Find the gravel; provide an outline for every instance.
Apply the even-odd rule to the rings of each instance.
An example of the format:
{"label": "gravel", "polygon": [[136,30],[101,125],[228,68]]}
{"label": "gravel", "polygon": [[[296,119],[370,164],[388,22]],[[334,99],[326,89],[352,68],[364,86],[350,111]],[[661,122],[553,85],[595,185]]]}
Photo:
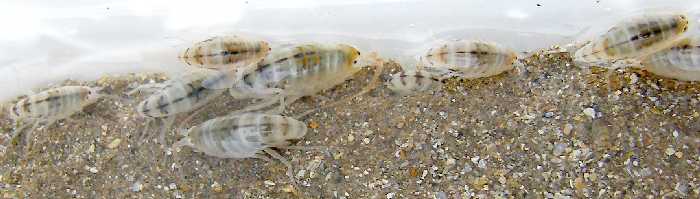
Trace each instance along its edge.
{"label": "gravel", "polygon": [[[492,77],[473,80],[446,80],[442,89],[400,97],[381,87],[361,97],[334,107],[326,108],[300,119],[310,125],[310,131],[298,146],[325,146],[322,150],[290,150],[282,152],[294,166],[295,180],[289,181],[284,164],[256,159],[233,160],[210,157],[189,149],[169,150],[154,142],[156,135],[141,141],[145,120],[133,113],[133,106],[144,96],[134,96],[123,102],[106,99],[88,107],[84,111],[54,125],[36,130],[29,144],[7,142],[0,166],[0,189],[3,198],[362,198],[679,198],[699,198],[700,163],[700,85],[661,78],[637,69],[617,70],[608,75],[607,70],[599,68],[581,68],[571,61],[569,54],[556,51],[535,54],[523,60],[527,73],[512,71]],[[304,98],[290,105],[286,114],[293,115],[349,96],[366,86],[372,72],[364,69],[354,79],[316,96]],[[141,83],[165,80],[160,74],[134,74],[126,76],[106,77],[97,81],[85,83],[66,81],[66,85],[86,84],[104,86],[106,92],[118,95]],[[184,126],[193,125],[240,108],[251,101],[238,101],[226,96],[218,99]],[[6,114],[0,117],[0,128],[4,133],[12,132],[12,122]],[[174,131],[166,136],[166,141],[171,144],[181,137]],[[397,64],[392,64],[382,77],[397,71]]]}

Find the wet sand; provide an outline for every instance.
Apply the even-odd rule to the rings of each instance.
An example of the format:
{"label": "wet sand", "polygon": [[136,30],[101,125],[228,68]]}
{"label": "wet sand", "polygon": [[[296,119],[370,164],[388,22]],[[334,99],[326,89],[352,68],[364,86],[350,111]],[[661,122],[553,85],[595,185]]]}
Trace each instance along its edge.
{"label": "wet sand", "polygon": [[[0,196],[6,198],[353,198],[582,198],[698,198],[700,193],[700,84],[674,81],[633,69],[618,70],[608,77],[606,70],[597,68],[586,70],[575,66],[567,53],[536,53],[525,60],[527,73],[512,71],[493,77],[470,80],[448,80],[442,89],[403,97],[396,96],[383,86],[363,96],[334,107],[323,109],[300,119],[309,125],[310,131],[298,146],[326,146],[328,150],[290,150],[283,154],[295,167],[294,174],[298,182],[290,182],[281,163],[252,159],[235,160],[210,157],[187,148],[175,152],[155,143],[155,132],[146,142],[138,143],[146,120],[138,117],[132,107],[145,96],[135,95],[129,103],[105,99],[85,108],[83,112],[48,127],[42,127],[34,132],[30,144],[9,143],[0,165]],[[373,71],[363,70],[355,78],[317,96],[303,98],[290,106],[284,114],[291,115],[350,96],[367,85]],[[144,82],[165,80],[159,73],[104,78],[83,84],[105,86],[106,93],[121,94]],[[190,126],[241,108],[250,101],[240,101],[222,95],[184,127]],[[12,132],[12,122],[3,110],[0,119],[0,129],[4,133]],[[173,131],[166,136],[170,145],[180,137]],[[393,64],[383,75],[384,80],[399,68]],[[82,83],[67,81],[66,86]]]}

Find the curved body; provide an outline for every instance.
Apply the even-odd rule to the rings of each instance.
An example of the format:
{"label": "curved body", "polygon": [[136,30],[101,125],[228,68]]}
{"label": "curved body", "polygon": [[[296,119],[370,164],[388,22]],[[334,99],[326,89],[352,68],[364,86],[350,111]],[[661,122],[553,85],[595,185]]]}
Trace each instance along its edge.
{"label": "curved body", "polygon": [[688,20],[686,16],[682,14],[659,14],[655,15],[650,15],[634,18],[630,20],[622,22],[614,26],[605,33],[576,51],[573,57],[575,61],[591,63],[608,62],[624,59],[633,59],[650,54],[666,47],[683,33],[687,31],[688,25]]}
{"label": "curved body", "polygon": [[153,94],[137,105],[136,110],[141,116],[154,118],[171,116],[180,113],[190,111],[205,104],[225,91],[222,89],[209,89],[202,83],[211,77],[221,74],[217,71],[206,69],[198,69],[186,74],[182,77],[167,81],[163,85],[157,92]]}
{"label": "curved body", "polygon": [[286,95],[298,96],[300,97],[314,94],[326,89],[332,88],[348,79],[362,68],[354,66],[354,64],[360,54],[358,50],[351,46],[342,44],[304,44],[273,51],[266,57],[262,61],[258,63],[255,70],[247,74],[235,85],[230,90],[232,96],[242,98],[252,97],[253,98],[261,98],[282,92]]}
{"label": "curved body", "polygon": [[62,119],[82,110],[82,108],[95,102],[100,98],[99,88],[93,88],[85,86],[65,86],[63,87],[51,89],[32,95],[18,101],[15,105],[11,107],[10,112],[11,117],[16,120],[21,119],[30,119],[34,120],[45,121]]}
{"label": "curved body", "polygon": [[387,84],[387,87],[395,93],[399,95],[407,95],[412,93],[426,91],[432,89],[441,85],[441,81],[431,75],[431,74],[424,71],[404,71],[391,75],[391,78]]}
{"label": "curved body", "polygon": [[686,81],[700,81],[700,37],[695,37],[689,37],[678,40],[670,47],[650,55],[642,59],[642,68],[660,76]]}
{"label": "curved body", "polygon": [[269,45],[266,41],[250,40],[235,36],[221,36],[211,38],[194,44],[192,47],[188,48],[181,53],[178,58],[189,65],[205,68],[218,69],[231,69],[240,66],[242,67],[259,61],[269,53],[270,49]]}
{"label": "curved body", "polygon": [[274,147],[278,147],[282,148],[290,145],[291,141],[295,141],[303,138],[307,131],[305,124],[290,117],[274,115],[250,113],[232,116],[221,117],[210,120],[189,129],[187,136],[176,144],[182,146],[189,146],[208,155],[223,158],[245,158],[254,157],[258,154],[262,154],[264,149]]}
{"label": "curved body", "polygon": [[479,41],[466,41],[452,41],[435,48],[431,48],[422,58],[422,64],[424,64],[424,70],[434,74],[442,78],[457,77],[471,79],[496,75],[513,68],[513,64],[517,59],[516,54],[511,50],[494,43]]}

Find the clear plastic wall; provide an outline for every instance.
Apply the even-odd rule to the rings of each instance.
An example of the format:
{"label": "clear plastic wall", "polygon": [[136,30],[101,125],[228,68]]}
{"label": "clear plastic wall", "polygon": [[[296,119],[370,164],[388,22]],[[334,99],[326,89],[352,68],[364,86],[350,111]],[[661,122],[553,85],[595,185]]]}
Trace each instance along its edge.
{"label": "clear plastic wall", "polygon": [[365,51],[374,51],[387,58],[391,58],[408,67],[415,63],[415,58],[428,44],[447,39],[477,39],[497,42],[523,52],[556,45],[563,45],[604,31],[613,23],[628,16],[646,12],[675,11],[688,13],[691,17],[691,31],[698,31],[700,1],[694,0],[598,0],[540,0],[536,1],[494,0],[408,0],[361,0],[239,1],[217,0],[179,1],[162,0],[152,1],[129,0],[123,1],[100,0],[47,1],[17,1],[0,3],[0,23],[4,27],[0,35],[0,99],[4,100],[29,92],[32,88],[41,87],[67,79],[92,80],[104,75],[116,75],[134,72],[159,72],[172,73],[184,70],[184,65],[176,60],[176,53],[192,43],[216,35],[235,34],[263,38],[276,45],[297,42],[340,42],[352,44]]}

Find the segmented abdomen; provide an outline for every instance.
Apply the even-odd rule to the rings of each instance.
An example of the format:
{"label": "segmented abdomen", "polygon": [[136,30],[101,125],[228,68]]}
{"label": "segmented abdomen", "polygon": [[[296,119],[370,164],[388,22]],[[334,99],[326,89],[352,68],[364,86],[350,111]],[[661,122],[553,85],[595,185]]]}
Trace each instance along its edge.
{"label": "segmented abdomen", "polygon": [[232,65],[239,64],[243,66],[254,63],[266,56],[270,50],[269,44],[264,41],[249,40],[235,36],[222,36],[220,37],[215,37],[199,42],[182,52],[179,57],[184,63],[199,67],[220,69],[232,67]]}
{"label": "segmented abdomen", "polygon": [[342,44],[331,45],[323,44],[305,44],[283,49],[275,50],[258,64],[256,70],[246,75],[237,87],[233,88],[243,91],[253,92],[257,89],[266,88],[278,88],[285,89],[286,92],[303,95],[309,95],[334,86],[346,80],[356,72],[359,71],[359,67],[354,67],[353,64],[360,54],[354,47]]}
{"label": "segmented abdomen", "polygon": [[11,115],[15,118],[47,119],[59,116],[68,116],[73,113],[81,110],[85,106],[95,102],[98,97],[97,91],[91,87],[81,86],[65,86],[44,91],[20,100],[10,110]]}
{"label": "segmented abdomen", "polygon": [[153,94],[140,103],[136,109],[139,114],[146,117],[164,117],[184,112],[188,112],[195,108],[205,104],[225,91],[224,89],[208,89],[203,85],[203,81],[213,76],[220,74],[204,69],[202,70],[198,70],[181,79],[175,79],[167,82],[165,87],[161,90]]}
{"label": "segmented abdomen", "polygon": [[690,38],[684,38],[675,42],[672,46],[650,55],[646,57],[642,60],[642,65],[645,70],[661,76],[687,81],[700,81],[700,37],[692,37]]}
{"label": "segmented abdomen", "polygon": [[391,75],[391,80],[387,83],[388,88],[394,92],[400,95],[407,95],[415,92],[419,92],[428,90],[432,89],[441,85],[440,80],[434,77],[430,73],[423,71],[418,70],[418,71],[412,70],[414,71],[404,71]]}
{"label": "segmented abdomen", "polygon": [[668,14],[664,15],[652,15],[635,18],[612,27],[609,31],[584,46],[575,52],[575,60],[589,63],[614,61],[620,59],[632,59],[652,53],[666,47],[683,33],[687,31],[688,21],[686,15],[676,14]]}
{"label": "segmented abdomen", "polygon": [[246,114],[216,118],[203,123],[190,129],[187,138],[191,146],[209,155],[225,158],[245,158],[252,157],[266,147],[277,147],[288,146],[291,141],[301,139],[307,131],[306,127],[302,122],[286,116],[251,113]]}
{"label": "segmented abdomen", "polygon": [[438,76],[449,77],[457,76],[463,78],[476,78],[492,76],[503,72],[513,68],[513,64],[517,58],[516,54],[512,51],[497,44],[479,41],[451,41],[437,48],[431,48],[424,57],[422,62],[425,66],[425,70]]}

